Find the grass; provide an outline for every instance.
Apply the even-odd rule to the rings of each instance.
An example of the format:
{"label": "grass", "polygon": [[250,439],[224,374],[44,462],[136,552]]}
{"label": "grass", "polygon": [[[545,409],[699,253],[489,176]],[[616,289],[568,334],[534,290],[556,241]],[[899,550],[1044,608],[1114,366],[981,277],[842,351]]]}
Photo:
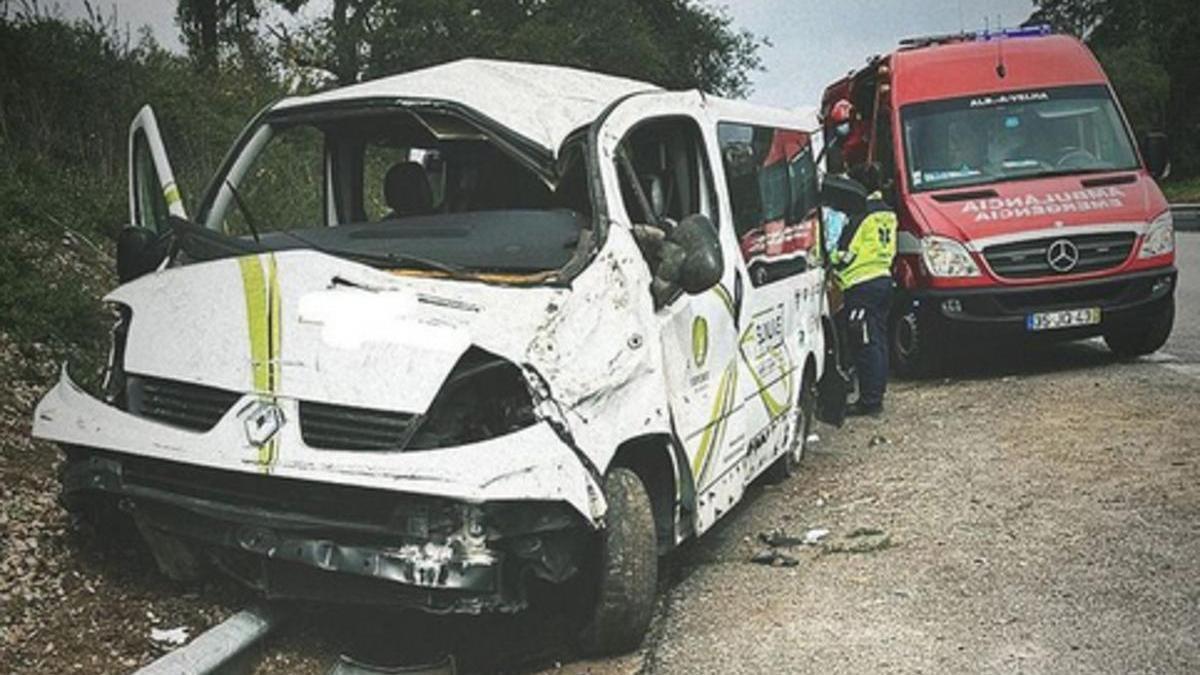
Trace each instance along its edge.
{"label": "grass", "polygon": [[1172,203],[1200,203],[1200,176],[1184,179],[1169,179],[1161,183],[1160,185],[1168,201]]}

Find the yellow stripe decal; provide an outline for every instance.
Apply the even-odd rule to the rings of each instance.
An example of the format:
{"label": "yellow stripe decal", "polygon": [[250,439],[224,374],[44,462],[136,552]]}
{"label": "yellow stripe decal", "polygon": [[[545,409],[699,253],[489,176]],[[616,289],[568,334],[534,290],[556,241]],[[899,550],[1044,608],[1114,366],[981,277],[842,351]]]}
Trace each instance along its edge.
{"label": "yellow stripe decal", "polygon": [[[281,344],[281,300],[275,255],[267,255],[267,275],[263,270],[262,262],[258,256],[246,256],[238,259],[243,282],[249,336],[252,374],[252,387],[257,394],[269,398],[272,402],[279,385],[280,373],[279,355]],[[264,471],[269,472],[277,457],[278,438],[273,437],[259,448],[258,460]]]}
{"label": "yellow stripe decal", "polygon": [[252,385],[255,392],[261,394],[269,393],[268,316],[266,285],[260,261],[257,256],[247,256],[239,259],[244,288],[251,351]]}
{"label": "yellow stripe decal", "polygon": [[737,376],[736,360],[725,369],[719,382],[710,419],[702,434],[697,454],[693,464],[693,473],[696,485],[701,486],[726,431],[728,417],[734,408]]}
{"label": "yellow stripe decal", "polygon": [[163,187],[163,191],[164,197],[167,204],[169,206],[181,201],[181,195],[178,186],[173,182]]}
{"label": "yellow stripe decal", "polygon": [[712,287],[714,291],[722,301],[726,308],[730,312],[731,317],[735,315],[734,303],[729,291],[725,288],[723,284],[719,283]]}
{"label": "yellow stripe decal", "polygon": [[270,369],[269,376],[270,389],[272,393],[278,391],[280,380],[281,319],[281,297],[275,256],[271,253],[268,257],[269,281],[269,365]]}
{"label": "yellow stripe decal", "polygon": [[[755,324],[751,323],[743,333],[739,341],[738,350],[746,364],[747,368],[755,382],[756,388],[770,418],[774,419],[787,412],[790,408],[790,401],[782,404],[775,399],[764,382],[759,375],[750,359],[746,356],[743,346],[752,339],[751,330]],[[786,378],[785,387],[791,392],[791,372],[790,357],[785,357],[782,361],[779,357],[778,350],[771,350],[770,355],[783,370]]]}

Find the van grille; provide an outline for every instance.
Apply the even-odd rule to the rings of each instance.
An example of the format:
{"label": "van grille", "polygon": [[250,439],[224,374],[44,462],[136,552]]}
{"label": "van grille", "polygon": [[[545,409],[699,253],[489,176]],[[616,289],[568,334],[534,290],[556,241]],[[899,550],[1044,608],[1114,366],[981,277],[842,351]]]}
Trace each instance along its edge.
{"label": "van grille", "polygon": [[213,428],[221,418],[241,397],[239,393],[211,387],[167,379],[130,375],[127,380],[127,394],[128,408],[131,413],[171,425],[195,431],[207,431]]}
{"label": "van grille", "polygon": [[1051,267],[1046,254],[1051,244],[1062,239],[1069,240],[1078,250],[1078,263],[1065,273],[1083,273],[1118,267],[1130,256],[1136,236],[1133,232],[1120,232],[1044,238],[991,246],[984,249],[984,258],[997,276],[1012,278],[1025,278],[1058,275],[1057,271]]}
{"label": "van grille", "polygon": [[326,449],[367,450],[389,450],[400,449],[406,442],[417,415],[399,412],[301,401],[299,405],[300,428],[303,441],[311,447]]}

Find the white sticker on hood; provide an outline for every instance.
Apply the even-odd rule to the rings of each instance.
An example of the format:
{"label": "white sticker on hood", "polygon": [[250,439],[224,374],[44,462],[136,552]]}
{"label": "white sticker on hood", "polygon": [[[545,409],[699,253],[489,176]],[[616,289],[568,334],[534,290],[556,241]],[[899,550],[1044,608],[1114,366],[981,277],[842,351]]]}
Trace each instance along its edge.
{"label": "white sticker on hood", "polygon": [[418,316],[418,297],[407,291],[367,292],[350,289],[332,289],[307,294],[299,299],[299,321],[322,326],[321,336],[324,343],[334,348],[354,350],[366,343],[399,344],[434,351],[463,352],[469,344],[469,333],[463,329]]}
{"label": "white sticker on hood", "polygon": [[975,222],[987,222],[1027,217],[1111,209],[1123,207],[1125,194],[1121,189],[1114,187],[1102,187],[1083,190],[1054,192],[1041,195],[1028,194],[1021,196],[1002,198],[998,197],[965,202],[962,207],[962,214],[972,214]]}

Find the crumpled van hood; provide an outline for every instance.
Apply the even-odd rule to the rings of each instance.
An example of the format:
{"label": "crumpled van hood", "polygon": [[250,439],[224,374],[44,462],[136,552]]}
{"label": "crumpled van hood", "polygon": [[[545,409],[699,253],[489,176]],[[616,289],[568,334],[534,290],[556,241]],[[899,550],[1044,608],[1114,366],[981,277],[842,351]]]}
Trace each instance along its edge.
{"label": "crumpled van hood", "polygon": [[531,316],[545,316],[546,306],[565,291],[548,288],[506,288],[468,282],[402,277],[316,251],[294,250],[193,264],[150,274],[114,290],[106,299],[127,305],[133,311],[125,351],[125,370],[130,373],[186,381],[238,392],[257,392],[304,400],[417,413],[426,411],[456,362],[473,343],[518,361],[539,322]]}
{"label": "crumpled van hood", "polygon": [[[996,183],[990,185],[912,194],[908,202],[920,216],[924,231],[966,241],[1057,227],[1105,224],[1144,224],[1166,209],[1167,205],[1143,171],[1081,176],[1071,176]],[[1122,176],[1132,177],[1133,181],[1085,187],[1083,183]],[[947,201],[947,196],[971,197]]]}

